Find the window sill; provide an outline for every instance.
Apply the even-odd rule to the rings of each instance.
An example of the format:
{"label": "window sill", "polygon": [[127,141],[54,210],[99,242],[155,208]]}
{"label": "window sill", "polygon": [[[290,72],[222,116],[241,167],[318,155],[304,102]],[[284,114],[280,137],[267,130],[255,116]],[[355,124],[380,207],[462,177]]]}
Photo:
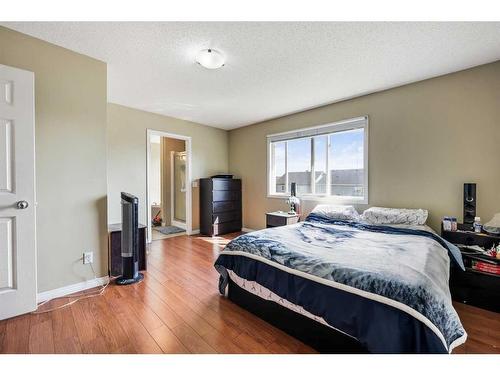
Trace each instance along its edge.
{"label": "window sill", "polygon": [[[296,196],[302,201],[314,201],[323,203],[338,204],[356,204],[354,205],[368,204],[368,197],[352,197],[344,196],[346,197],[338,196],[313,196],[303,195],[301,196]],[[277,199],[288,199],[289,195],[272,194],[268,194],[266,198]]]}

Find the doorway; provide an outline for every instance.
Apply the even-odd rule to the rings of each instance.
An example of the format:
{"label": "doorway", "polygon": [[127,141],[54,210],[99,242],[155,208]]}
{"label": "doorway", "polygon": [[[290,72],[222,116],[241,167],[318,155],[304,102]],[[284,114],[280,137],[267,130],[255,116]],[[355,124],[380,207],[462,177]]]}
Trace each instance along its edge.
{"label": "doorway", "polygon": [[186,230],[186,184],[185,172],[186,170],[186,151],[170,151],[170,208],[171,216],[170,224],[175,228],[181,228]]}
{"label": "doorway", "polygon": [[147,170],[148,234],[148,242],[180,235],[191,234],[192,230],[192,214],[191,167],[191,138],[174,134],[147,129]]}

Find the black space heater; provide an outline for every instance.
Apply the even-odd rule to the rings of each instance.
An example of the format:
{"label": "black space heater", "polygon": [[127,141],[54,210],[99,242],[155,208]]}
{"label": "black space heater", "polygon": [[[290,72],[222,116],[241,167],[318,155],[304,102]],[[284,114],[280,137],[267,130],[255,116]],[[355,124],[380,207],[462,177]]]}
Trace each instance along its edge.
{"label": "black space heater", "polygon": [[121,248],[122,264],[122,276],[116,279],[116,284],[121,285],[128,285],[140,281],[144,278],[143,274],[138,272],[138,239],[139,235],[138,216],[138,198],[130,194],[121,192],[122,218]]}

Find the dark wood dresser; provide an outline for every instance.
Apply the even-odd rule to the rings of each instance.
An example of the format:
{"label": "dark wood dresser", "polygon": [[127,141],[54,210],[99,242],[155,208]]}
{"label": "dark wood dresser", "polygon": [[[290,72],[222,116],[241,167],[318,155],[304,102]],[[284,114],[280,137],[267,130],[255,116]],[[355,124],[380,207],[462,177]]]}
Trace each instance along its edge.
{"label": "dark wood dresser", "polygon": [[216,236],[228,233],[241,231],[242,226],[241,193],[241,180],[228,178],[202,178],[200,181],[200,233],[205,235]]}

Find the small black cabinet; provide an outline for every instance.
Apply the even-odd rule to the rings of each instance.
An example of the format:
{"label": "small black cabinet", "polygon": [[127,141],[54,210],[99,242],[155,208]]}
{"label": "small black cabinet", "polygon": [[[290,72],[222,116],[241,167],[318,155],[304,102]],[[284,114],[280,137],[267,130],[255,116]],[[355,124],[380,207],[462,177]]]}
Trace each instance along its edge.
{"label": "small black cabinet", "polygon": [[[500,264],[500,259],[496,259],[486,256],[461,249],[462,257],[467,271],[463,271],[453,264],[451,269],[450,278],[450,288],[453,300],[494,311],[500,312],[500,275],[497,275],[476,270],[471,268],[471,264],[473,260],[484,261]],[[496,236],[483,233],[476,233],[469,230],[468,226],[459,223],[459,230],[454,232],[442,230],[441,233],[443,238],[457,245],[477,245],[487,249],[500,243],[500,236]]]}
{"label": "small black cabinet", "polygon": [[[109,276],[121,276],[122,274],[121,240],[122,227],[121,222],[117,224],[112,224],[108,225],[108,272]],[[139,223],[138,254],[139,270],[146,270],[147,266],[146,239],[146,233],[147,227]]]}
{"label": "small black cabinet", "polygon": [[301,216],[297,214],[290,214],[286,212],[278,211],[276,212],[266,213],[266,227],[269,228],[294,224],[299,222]]}
{"label": "small black cabinet", "polygon": [[228,233],[241,231],[242,226],[241,201],[241,180],[229,178],[202,178],[200,181],[200,233],[205,235],[216,236]]}

